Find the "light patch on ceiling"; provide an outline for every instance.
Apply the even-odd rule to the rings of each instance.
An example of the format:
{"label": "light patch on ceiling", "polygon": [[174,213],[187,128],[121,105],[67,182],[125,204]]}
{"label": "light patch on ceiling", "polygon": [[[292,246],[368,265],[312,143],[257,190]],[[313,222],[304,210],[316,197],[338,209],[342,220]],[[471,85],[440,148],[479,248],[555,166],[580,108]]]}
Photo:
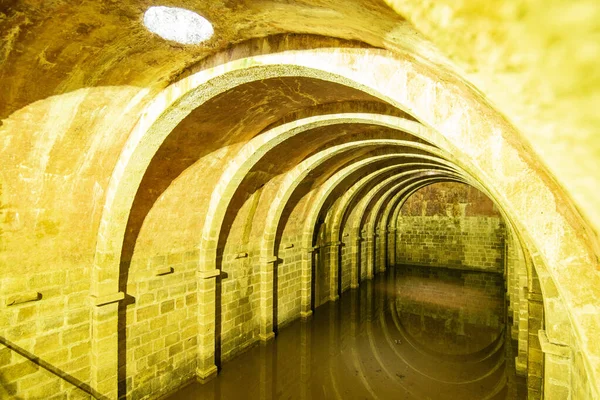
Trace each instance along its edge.
{"label": "light patch on ceiling", "polygon": [[214,30],[211,23],[206,19],[192,11],[176,7],[154,6],[147,9],[144,15],[143,21],[147,29],[165,39],[177,42],[183,44],[197,44],[208,40],[213,36]]}

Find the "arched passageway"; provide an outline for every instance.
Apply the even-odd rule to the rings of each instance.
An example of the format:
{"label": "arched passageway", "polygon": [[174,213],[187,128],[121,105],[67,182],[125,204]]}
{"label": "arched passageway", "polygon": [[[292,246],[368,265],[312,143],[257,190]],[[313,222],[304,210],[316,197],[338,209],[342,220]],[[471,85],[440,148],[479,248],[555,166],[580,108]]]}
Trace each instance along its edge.
{"label": "arched passageway", "polygon": [[[563,169],[548,156],[556,149],[532,150],[523,132],[530,133],[533,119],[504,117],[507,104],[496,110],[463,74],[410,25],[412,8],[391,2],[355,1],[347,7],[333,1],[239,3],[187,4],[214,22],[214,36],[192,46],[165,41],[142,27],[142,6],[136,2],[37,5],[25,0],[0,11],[3,43],[0,73],[8,88],[0,94],[1,242],[2,279],[0,378],[3,395],[26,399],[54,392],[107,399],[160,397],[197,380],[208,384],[200,390],[227,390],[227,369],[254,353],[259,383],[253,393],[279,397],[288,345],[298,339],[302,344],[292,369],[308,379],[284,388],[309,398],[320,384],[328,394],[344,397],[354,372],[357,392],[386,398],[397,392],[418,398],[429,396],[434,380],[450,398],[520,396],[561,399],[598,397],[600,354],[595,334],[600,327],[596,201],[569,172],[588,171],[582,166]],[[322,365],[340,365],[334,377],[311,376]]]}

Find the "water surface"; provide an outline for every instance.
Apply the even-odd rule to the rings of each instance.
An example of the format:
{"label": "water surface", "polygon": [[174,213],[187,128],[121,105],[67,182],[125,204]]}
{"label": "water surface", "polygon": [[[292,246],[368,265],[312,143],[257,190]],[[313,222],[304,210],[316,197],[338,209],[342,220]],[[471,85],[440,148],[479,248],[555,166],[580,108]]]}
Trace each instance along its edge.
{"label": "water surface", "polygon": [[508,389],[505,359],[504,320],[504,297],[502,277],[483,273],[397,266],[378,276],[372,281],[363,282],[359,289],[345,292],[337,302],[327,303],[315,310],[313,317],[306,321],[298,320],[280,330],[275,340],[265,345],[257,345],[223,365],[218,377],[203,385],[194,383],[171,395],[169,399],[204,399],[219,400],[242,399],[472,399],[506,399]]}

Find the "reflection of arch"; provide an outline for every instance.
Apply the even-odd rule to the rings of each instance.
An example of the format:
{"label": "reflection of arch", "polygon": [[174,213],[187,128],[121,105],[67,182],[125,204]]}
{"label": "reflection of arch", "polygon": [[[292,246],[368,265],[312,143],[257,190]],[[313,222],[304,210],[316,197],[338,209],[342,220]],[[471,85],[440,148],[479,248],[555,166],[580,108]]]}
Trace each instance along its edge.
{"label": "reflection of arch", "polygon": [[[431,143],[455,155],[460,166],[486,186],[510,216],[529,247],[538,249],[572,319],[577,345],[585,354],[583,364],[592,381],[598,381],[598,359],[600,350],[593,348],[584,338],[591,334],[589,327],[600,325],[600,317],[595,313],[582,312],[580,304],[599,299],[600,277],[590,265],[595,265],[588,242],[576,233],[581,230],[576,214],[559,206],[565,201],[560,196],[561,192],[535,163],[522,155],[517,144],[505,138],[505,133],[516,136],[508,124],[483,105],[468,102],[476,95],[467,87],[437,82],[432,74],[414,62],[390,57],[385,51],[368,49],[346,49],[343,53],[333,49],[321,49],[308,52],[300,51],[245,58],[192,75],[166,88],[146,110],[130,137],[111,178],[99,230],[94,263],[91,275],[91,291],[95,304],[109,304],[92,311],[92,382],[103,388],[116,377],[116,363],[100,354],[100,343],[114,342],[115,349],[116,311],[113,302],[123,298],[118,292],[119,261],[129,210],[143,174],[156,150],[175,125],[196,106],[208,98],[244,82],[278,76],[308,76],[348,85],[372,94],[418,117],[420,121],[431,127]],[[208,343],[212,342],[213,328],[209,325],[199,327],[205,333],[199,337],[199,374],[214,370]],[[569,284],[571,275],[589,283],[589,293]],[[113,323],[114,327],[100,333],[98,327],[101,321]],[[208,319],[211,315],[208,304],[202,304],[201,314]],[[209,281],[202,281],[201,291],[211,291]],[[200,277],[207,277],[213,272],[204,270]],[[377,68],[378,74],[364,73]],[[101,376],[107,376],[103,382],[98,382]]]}
{"label": "reflection of arch", "polygon": [[[544,350],[546,353],[546,358],[550,357],[554,357],[554,362],[564,366],[568,367],[568,357],[563,354],[568,354],[568,348],[561,344],[555,342],[551,342],[547,339],[542,340],[542,338],[542,336],[539,337],[542,342],[542,347],[546,342],[545,346],[551,350]],[[528,297],[532,297],[528,300],[529,304],[529,310],[533,307],[534,314],[529,316],[529,322],[534,321],[534,326],[537,317],[538,322],[541,314],[539,312],[535,312],[536,308],[535,302],[540,300],[534,300],[540,296],[535,294],[535,288],[533,292],[530,289]],[[410,194],[418,189],[423,186],[423,182],[417,182],[417,188],[409,191],[408,195],[404,195],[406,193],[396,194],[396,198],[403,196],[403,200],[410,196]],[[380,221],[379,225],[384,230],[387,226],[387,219],[384,215]],[[532,360],[531,362],[543,362],[539,359],[539,355],[535,359],[537,353],[533,353],[529,356]],[[501,207],[500,210],[503,215],[505,219],[509,224],[507,226],[512,229],[511,221],[507,217],[505,212]],[[477,182],[472,182],[472,186],[478,187],[481,191],[486,192],[485,188],[481,187]],[[371,214],[371,221],[378,218],[379,214],[376,209],[375,212]],[[389,217],[391,209],[390,209],[393,204],[388,204],[386,213]],[[389,196],[395,191],[390,189],[385,196]],[[532,333],[530,328],[529,332],[526,331],[525,334],[530,336]],[[554,379],[554,383],[559,382],[560,387],[560,379]],[[537,331],[532,332],[537,339]],[[551,379],[552,381],[552,378],[546,375],[546,380]],[[544,301],[545,308],[548,309],[546,302]],[[531,270],[530,275],[535,272]],[[376,225],[370,224],[373,228]],[[382,200],[382,198],[379,198],[378,202]],[[520,241],[522,239],[518,238],[516,239]],[[540,331],[540,335],[543,333]],[[563,378],[562,378],[564,383],[564,376]],[[508,274],[508,271],[505,272]],[[515,245],[519,245],[518,243]]]}
{"label": "reflection of arch", "polygon": [[[536,391],[541,391],[541,386],[537,386],[535,377],[544,379],[544,391],[564,391],[570,377],[556,371],[569,370],[574,352],[571,350],[572,340],[572,328],[562,299],[558,296],[558,292],[538,253],[529,256],[529,251],[521,233],[517,231],[512,220],[503,208],[499,206],[499,210],[506,227],[507,240],[512,240],[516,251],[525,253],[520,270],[509,271],[505,260],[504,273],[509,292],[515,290],[511,285],[523,286],[525,290],[520,293],[511,293],[511,303],[516,301],[517,308],[515,313],[521,317],[512,323],[517,327],[518,337],[518,355],[515,360],[518,371],[529,376],[533,380],[530,389]],[[552,362],[554,367],[544,371],[542,377],[542,368],[530,370],[528,366],[534,364],[542,365],[546,362]],[[394,205],[397,212],[415,190],[403,197]],[[487,190],[476,182],[469,183],[492,199]],[[517,340],[517,335],[512,337]],[[398,220],[394,217],[393,222]]]}

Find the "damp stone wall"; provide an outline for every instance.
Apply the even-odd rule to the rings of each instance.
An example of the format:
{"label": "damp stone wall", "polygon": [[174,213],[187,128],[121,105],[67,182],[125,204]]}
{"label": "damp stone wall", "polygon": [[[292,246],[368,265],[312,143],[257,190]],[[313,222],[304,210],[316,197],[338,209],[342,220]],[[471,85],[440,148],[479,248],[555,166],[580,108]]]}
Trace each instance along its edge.
{"label": "damp stone wall", "polygon": [[467,217],[457,218],[432,216],[414,217],[410,216],[400,218],[398,226],[399,233],[397,241],[397,263],[408,265],[421,265],[465,269],[474,269],[498,272],[503,272],[504,256],[504,244],[505,230],[504,225],[498,217]]}
{"label": "damp stone wall", "polygon": [[506,227],[500,214],[491,200],[477,189],[461,183],[447,182],[433,184],[419,190],[410,196],[403,204],[396,223],[396,264],[405,265],[412,265],[498,272],[504,272]]}

